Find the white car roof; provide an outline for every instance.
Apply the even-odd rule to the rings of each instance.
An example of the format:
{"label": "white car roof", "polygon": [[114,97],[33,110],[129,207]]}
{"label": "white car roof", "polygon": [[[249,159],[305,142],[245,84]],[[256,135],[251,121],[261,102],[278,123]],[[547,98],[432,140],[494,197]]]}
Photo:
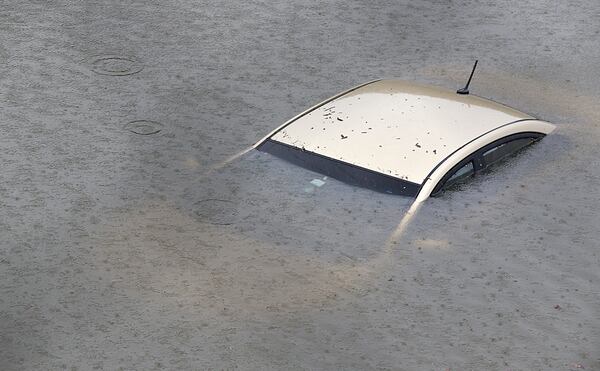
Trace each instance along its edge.
{"label": "white car roof", "polygon": [[265,138],[359,167],[421,185],[430,172],[448,156],[471,141],[504,125],[517,121],[535,119],[529,115],[489,100],[471,95],[460,95],[453,91],[396,80],[379,80],[361,86],[338,96],[290,120]]}

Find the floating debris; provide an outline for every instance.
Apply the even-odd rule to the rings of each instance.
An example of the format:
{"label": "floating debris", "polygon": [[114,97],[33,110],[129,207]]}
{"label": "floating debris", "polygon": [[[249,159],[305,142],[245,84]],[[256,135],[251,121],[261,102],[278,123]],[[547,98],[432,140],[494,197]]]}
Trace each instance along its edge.
{"label": "floating debris", "polygon": [[313,179],[310,183],[315,186],[318,187],[319,187],[323,186],[326,182],[320,179]]}

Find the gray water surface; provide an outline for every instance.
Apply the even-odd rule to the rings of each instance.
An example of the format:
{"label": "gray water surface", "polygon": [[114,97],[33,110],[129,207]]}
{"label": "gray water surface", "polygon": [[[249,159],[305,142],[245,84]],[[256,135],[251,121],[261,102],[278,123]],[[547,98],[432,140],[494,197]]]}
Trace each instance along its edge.
{"label": "gray water surface", "polygon": [[[600,4],[594,0],[572,3],[544,1],[357,1],[181,2],[55,1],[2,2],[0,14],[0,370],[168,369],[553,370],[600,370],[599,184]],[[376,78],[398,78],[455,89],[463,84],[476,57],[480,62],[470,90],[554,123],[558,130],[505,166],[457,191],[427,201],[407,219],[411,199],[358,189],[252,150],[227,162],[290,117],[340,91]],[[315,178],[326,182],[320,188],[310,184]]]}

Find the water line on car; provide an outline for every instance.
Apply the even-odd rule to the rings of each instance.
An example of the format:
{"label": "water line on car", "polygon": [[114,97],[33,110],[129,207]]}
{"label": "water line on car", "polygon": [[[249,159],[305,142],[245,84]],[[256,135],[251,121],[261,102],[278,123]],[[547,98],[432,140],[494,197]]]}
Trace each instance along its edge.
{"label": "water line on car", "polygon": [[393,232],[390,235],[386,242],[386,252],[391,252],[393,246],[402,236],[404,232],[408,226],[410,222],[420,208],[423,202],[418,200],[415,200],[400,221],[400,222]]}
{"label": "water line on car", "polygon": [[209,174],[216,170],[219,170],[226,166],[230,163],[236,160],[244,155],[250,151],[255,148],[252,146],[241,151],[236,154],[229,157],[223,161],[220,162],[215,165],[209,169],[208,174]]}

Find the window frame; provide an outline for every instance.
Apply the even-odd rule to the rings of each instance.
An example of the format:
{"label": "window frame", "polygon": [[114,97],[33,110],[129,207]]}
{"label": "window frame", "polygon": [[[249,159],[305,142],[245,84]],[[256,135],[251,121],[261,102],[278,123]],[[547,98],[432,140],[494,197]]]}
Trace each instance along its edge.
{"label": "window frame", "polygon": [[[444,187],[446,183],[454,174],[457,171],[469,162],[473,161],[474,171],[472,177],[477,176],[482,171],[483,171],[489,167],[485,162],[483,155],[486,152],[491,149],[518,139],[529,138],[533,139],[533,141],[530,145],[538,141],[546,135],[538,132],[522,132],[520,133],[512,134],[496,140],[480,148],[464,158],[449,170],[437,183],[430,195],[431,197],[435,197],[439,195],[444,191]],[[528,145],[516,151],[529,147]]]}

